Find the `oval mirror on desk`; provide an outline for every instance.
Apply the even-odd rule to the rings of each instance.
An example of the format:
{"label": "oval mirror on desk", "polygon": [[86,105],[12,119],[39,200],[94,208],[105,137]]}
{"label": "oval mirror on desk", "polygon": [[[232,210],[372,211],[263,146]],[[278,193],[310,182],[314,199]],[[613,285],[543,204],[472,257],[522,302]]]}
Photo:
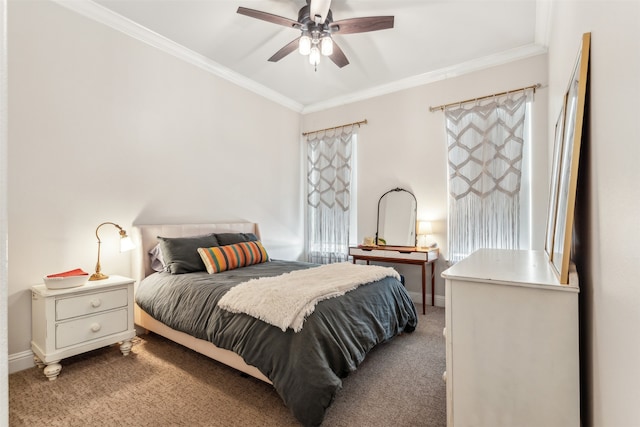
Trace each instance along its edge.
{"label": "oval mirror on desk", "polygon": [[401,246],[416,247],[416,228],[417,202],[414,194],[402,188],[395,188],[384,193],[380,198],[378,204],[376,239],[376,245]]}

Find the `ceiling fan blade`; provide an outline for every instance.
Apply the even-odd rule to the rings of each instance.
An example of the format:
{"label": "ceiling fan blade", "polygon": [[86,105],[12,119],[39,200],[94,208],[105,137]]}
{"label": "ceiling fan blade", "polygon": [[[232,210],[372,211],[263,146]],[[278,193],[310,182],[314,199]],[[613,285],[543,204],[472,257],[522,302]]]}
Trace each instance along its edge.
{"label": "ceiling fan blade", "polygon": [[327,17],[330,7],[331,0],[311,0],[308,2],[309,6],[309,16],[311,20],[319,24],[323,24]]}
{"label": "ceiling fan blade", "polygon": [[299,44],[299,37],[282,47],[279,51],[277,51],[274,55],[267,60],[271,62],[276,62],[283,58],[297,49]]}
{"label": "ceiling fan blade", "polygon": [[341,68],[349,64],[349,62],[341,48],[340,48],[334,40],[333,45],[333,53],[328,57],[340,68]]}
{"label": "ceiling fan blade", "polygon": [[331,32],[339,34],[347,34],[360,33],[380,30],[393,28],[394,24],[394,16],[377,16],[375,17],[367,17],[353,18],[336,21],[330,24]]}
{"label": "ceiling fan blade", "polygon": [[301,25],[298,21],[272,14],[252,9],[242,7],[238,7],[237,13],[254,18],[269,22],[288,27],[293,28],[300,29]]}

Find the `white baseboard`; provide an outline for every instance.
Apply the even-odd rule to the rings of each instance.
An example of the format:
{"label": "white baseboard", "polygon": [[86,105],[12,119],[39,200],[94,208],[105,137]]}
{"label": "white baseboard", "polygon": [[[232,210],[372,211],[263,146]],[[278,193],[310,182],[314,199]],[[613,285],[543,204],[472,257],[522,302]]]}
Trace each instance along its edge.
{"label": "white baseboard", "polygon": [[23,370],[28,369],[35,366],[34,358],[34,354],[31,350],[27,350],[22,352],[9,355],[8,362],[9,374]]}
{"label": "white baseboard", "polygon": [[[420,305],[422,304],[422,294],[417,292],[408,292],[413,302]],[[434,300],[436,306],[441,307],[445,307],[445,300],[444,296],[441,296],[436,294]],[[426,294],[425,297],[427,302],[427,306],[430,306],[431,298],[431,294]]]}

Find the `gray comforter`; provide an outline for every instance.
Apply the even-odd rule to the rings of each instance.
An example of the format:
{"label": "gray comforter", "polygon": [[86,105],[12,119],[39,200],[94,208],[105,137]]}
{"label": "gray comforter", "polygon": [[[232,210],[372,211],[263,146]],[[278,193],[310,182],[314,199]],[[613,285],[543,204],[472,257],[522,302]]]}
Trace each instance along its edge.
{"label": "gray comforter", "polygon": [[392,277],[361,286],[343,296],[322,301],[304,323],[303,329],[296,334],[289,328],[285,333],[276,327],[245,314],[233,314],[218,307],[217,302],[232,286],[255,277],[273,276],[294,270],[313,267],[313,264],[283,261],[272,261],[211,275],[205,272],[172,275],[168,273],[156,273],[143,280],[137,288],[136,303],[151,316],[172,328],[211,342],[219,347],[233,351],[268,377],[287,406],[303,425],[321,425],[325,413],[341,386],[341,379],[356,369],[372,348],[402,332],[412,332],[418,323],[414,305],[401,283]]}

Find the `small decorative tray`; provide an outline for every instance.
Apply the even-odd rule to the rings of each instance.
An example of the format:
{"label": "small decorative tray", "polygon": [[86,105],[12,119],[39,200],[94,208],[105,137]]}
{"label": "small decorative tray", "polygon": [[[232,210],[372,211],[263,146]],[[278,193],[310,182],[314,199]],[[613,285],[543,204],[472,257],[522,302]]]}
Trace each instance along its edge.
{"label": "small decorative tray", "polygon": [[76,269],[65,272],[49,275],[43,278],[45,284],[48,289],[62,289],[76,287],[84,285],[88,280],[89,274],[80,269]]}

